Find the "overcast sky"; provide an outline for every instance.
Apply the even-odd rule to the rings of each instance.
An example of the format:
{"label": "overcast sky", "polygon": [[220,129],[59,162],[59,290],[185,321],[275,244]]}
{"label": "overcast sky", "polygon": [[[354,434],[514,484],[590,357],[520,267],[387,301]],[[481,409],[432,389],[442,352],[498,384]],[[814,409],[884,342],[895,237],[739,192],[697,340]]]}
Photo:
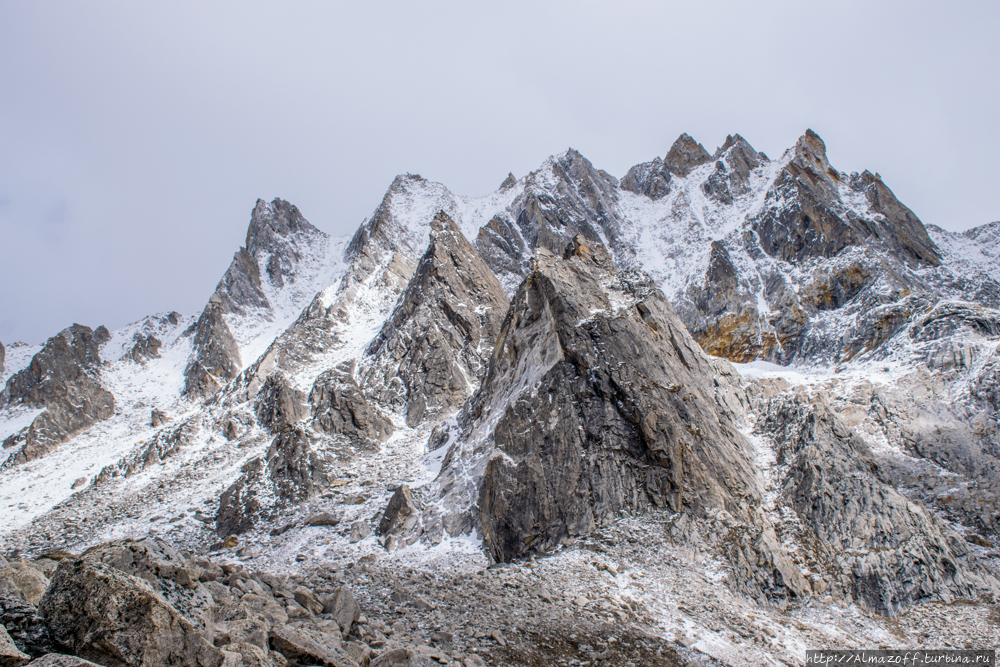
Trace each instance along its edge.
{"label": "overcast sky", "polygon": [[688,132],[712,151],[732,132],[775,158],[809,127],[824,137],[833,166],[845,171],[875,170],[923,220],[955,231],[999,219],[1000,2],[877,2],[501,2],[97,2],[3,1],[0,5],[0,341],[41,342],[72,322],[115,328],[156,311],[199,312],[242,241],[255,199],[288,198],[317,226],[334,234],[351,233],[376,206],[395,174],[409,171],[442,182],[457,194],[482,195],[495,189],[510,170],[518,177],[539,166],[546,157],[572,147],[618,178],[633,164],[664,154],[680,132]]}

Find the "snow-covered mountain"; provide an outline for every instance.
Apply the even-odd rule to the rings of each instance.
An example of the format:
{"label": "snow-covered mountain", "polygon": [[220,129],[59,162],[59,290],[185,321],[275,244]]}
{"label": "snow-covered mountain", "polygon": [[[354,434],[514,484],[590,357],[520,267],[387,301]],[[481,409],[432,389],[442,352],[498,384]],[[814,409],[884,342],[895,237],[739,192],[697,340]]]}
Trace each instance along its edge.
{"label": "snow-covered mountain", "polygon": [[[1000,222],[958,234],[925,225],[872,172],[846,174],[830,166],[822,140],[811,131],[773,161],[734,134],[713,154],[685,134],[662,156],[634,167],[619,181],[571,149],[483,198],[462,197],[416,175],[400,175],[352,238],[329,238],[286,201],[257,202],[242,246],[199,315],[157,314],[113,332],[74,324],[39,347],[16,343],[0,348],[1,538],[7,550],[75,549],[122,536],[158,536],[184,548],[281,567],[385,553],[400,562],[522,559],[551,553],[628,519],[665,525],[664,554],[677,547],[717,569],[735,596],[798,606],[813,598],[892,615],[919,603],[998,596],[1000,359]],[[338,516],[339,528],[319,539],[305,518],[323,510]],[[765,650],[767,656],[796,656],[792,645]],[[729,655],[723,644],[704,645],[709,655]]]}

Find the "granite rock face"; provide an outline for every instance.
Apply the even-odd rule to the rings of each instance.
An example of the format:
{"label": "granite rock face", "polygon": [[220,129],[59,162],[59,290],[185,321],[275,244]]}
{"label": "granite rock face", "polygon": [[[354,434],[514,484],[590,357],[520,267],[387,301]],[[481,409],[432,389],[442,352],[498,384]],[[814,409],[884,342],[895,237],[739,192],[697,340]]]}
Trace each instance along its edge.
{"label": "granite rock face", "polygon": [[[560,258],[543,250],[536,252],[533,271],[518,290],[491,359],[489,371],[470,408],[471,431],[495,424],[488,438],[494,443],[478,488],[478,520],[488,550],[495,559],[505,561],[550,550],[567,537],[584,535],[620,513],[659,509],[700,513],[716,506],[743,517],[761,494],[746,440],[736,429],[733,407],[722,403],[716,363],[705,356],[687,333],[662,294],[642,273],[618,273],[604,247],[579,235]],[[450,453],[442,473],[444,489],[452,472],[467,464],[466,453]]]}
{"label": "granite rock face", "polygon": [[[185,372],[185,394],[195,398],[203,398],[213,395],[221,387],[238,376],[243,367],[239,344],[227,318],[242,317],[262,321],[273,321],[278,304],[272,302],[276,295],[294,290],[297,282],[305,279],[304,273],[316,274],[316,267],[302,267],[310,250],[327,244],[328,236],[310,224],[296,207],[286,201],[277,198],[269,203],[259,199],[252,212],[244,247],[239,249],[197,322],[192,355]],[[312,290],[304,298],[310,298],[316,290]]]}
{"label": "granite rock face", "polygon": [[100,345],[110,337],[106,328],[100,326],[96,331],[84,326],[75,324],[48,340],[42,350],[35,355],[27,367],[9,378],[0,398],[0,407],[16,405],[45,409],[28,427],[9,437],[3,443],[4,448],[18,447],[17,452],[9,457],[5,466],[34,460],[54,450],[62,443],[96,423],[113,415],[115,408],[115,397],[104,387],[100,379]]}
{"label": "granite rock face", "polygon": [[478,386],[509,303],[502,287],[488,267],[447,214],[439,212],[432,221],[430,243],[399,303],[366,352],[372,359],[365,380],[366,388],[382,405],[405,405],[407,425],[412,426],[459,408]]}
{"label": "granite rock face", "polygon": [[4,371],[5,366],[4,365],[6,353],[6,349],[1,341],[0,344],[0,375],[2,375]]}
{"label": "granite rock face", "polygon": [[244,313],[257,309],[270,309],[272,306],[262,285],[262,279],[279,288],[295,279],[295,269],[302,253],[294,241],[296,236],[325,236],[302,216],[301,212],[289,202],[277,198],[269,203],[258,199],[252,213],[244,246],[237,251],[231,265],[215,290],[226,313]]}
{"label": "granite rock face", "polygon": [[627,262],[635,251],[627,242],[622,218],[618,209],[618,181],[608,173],[597,169],[577,151],[571,149],[560,155],[549,159],[541,170],[528,175],[522,194],[516,197],[506,213],[491,220],[477,236],[477,247],[491,269],[505,285],[516,286],[530,269],[529,256],[539,247],[557,254],[577,235],[599,244],[605,238],[621,262]]}
{"label": "granite rock face", "polygon": [[287,425],[292,425],[304,419],[307,413],[305,393],[292,386],[289,378],[279,370],[268,376],[263,386],[258,392],[256,398],[256,411],[257,421],[259,425],[274,432],[281,432]]}

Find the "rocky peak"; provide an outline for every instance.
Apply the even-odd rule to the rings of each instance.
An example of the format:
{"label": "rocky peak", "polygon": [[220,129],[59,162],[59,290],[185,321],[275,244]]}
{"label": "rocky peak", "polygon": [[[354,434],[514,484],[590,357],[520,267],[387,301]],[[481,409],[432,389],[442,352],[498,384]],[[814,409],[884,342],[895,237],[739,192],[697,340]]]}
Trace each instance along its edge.
{"label": "rocky peak", "polygon": [[826,199],[839,199],[839,185],[843,179],[842,174],[833,168],[828,161],[825,143],[816,133],[809,129],[803,136],[799,138],[792,150],[792,157],[787,168],[795,177],[808,182],[811,187],[820,190]]}
{"label": "rocky peak", "polygon": [[259,258],[263,252],[273,251],[278,246],[278,240],[303,231],[311,233],[322,233],[304,218],[297,207],[286,201],[276,197],[272,202],[268,203],[261,199],[258,199],[252,213],[246,239],[245,246],[252,256]]}
{"label": "rocky peak", "polygon": [[[516,199],[510,210],[525,245],[529,250],[544,248],[554,253],[560,253],[577,233],[596,242],[607,239],[615,251],[625,257],[635,252],[622,241],[624,235],[617,207],[618,195],[618,181],[608,173],[597,169],[576,150],[570,149],[564,153],[549,159],[542,169],[529,175],[525,193]],[[491,261],[491,267],[499,273],[511,266],[525,267],[524,256],[509,257],[504,261],[493,261],[493,252],[484,252]],[[504,244],[495,244],[495,251]]]}
{"label": "rocky peak", "polygon": [[[318,241],[325,240],[327,235],[310,224],[295,206],[276,197],[270,204],[259,198],[252,212],[245,243],[236,253],[230,266],[216,288],[216,293],[228,312],[242,314],[258,309],[270,310],[273,305],[266,294],[283,288],[285,283],[296,279],[296,268],[305,248]],[[265,276],[269,286],[263,283]]]}
{"label": "rocky peak", "polygon": [[671,147],[664,159],[664,164],[670,172],[680,176],[686,176],[695,167],[710,161],[712,157],[703,146],[687,134],[683,132]]}
{"label": "rocky peak", "polygon": [[671,174],[661,158],[658,157],[651,161],[633,166],[621,181],[620,185],[621,189],[644,195],[654,200],[660,199],[669,193],[670,187]]}
{"label": "rocky peak", "polygon": [[86,326],[74,324],[48,340],[43,348],[32,359],[29,366],[9,378],[0,398],[0,405],[19,404],[45,409],[30,425],[6,439],[3,448],[20,447],[19,451],[7,461],[18,463],[32,460],[52,451],[62,443],[99,421],[109,418],[114,412],[115,397],[104,388],[99,379],[100,346],[110,338],[107,329],[102,326],[95,331]]}
{"label": "rocky peak", "polygon": [[702,185],[703,193],[725,205],[731,205],[736,197],[750,192],[751,187],[750,180],[751,172],[762,164],[763,158],[739,135],[729,135],[722,147],[718,149],[714,157],[716,169],[709,176]]}
{"label": "rocky peak", "polygon": [[[642,512],[655,508],[699,512],[717,506],[741,514],[760,496],[745,441],[733,425],[734,413],[723,408],[716,384],[717,369],[690,337],[660,291],[641,272],[617,272],[604,245],[578,235],[559,256],[539,248],[531,272],[518,289],[493,350],[488,373],[468,412],[469,443],[486,437],[493,443],[478,490],[479,520],[487,547],[495,559],[505,561],[549,550],[567,537],[584,535],[622,511]],[[466,457],[476,455],[460,444],[446,457],[459,470],[477,469]],[[439,479],[443,489],[462,489],[450,464]]]}
{"label": "rocky peak", "polygon": [[505,180],[501,183],[500,190],[506,190],[516,185],[517,181],[513,174],[509,172]]}
{"label": "rocky peak", "polygon": [[415,190],[428,183],[424,178],[417,174],[402,174],[396,176],[384,196],[382,201],[370,218],[357,229],[345,252],[345,260],[352,262],[375,240],[383,252],[394,252],[399,250],[407,235],[406,231],[394,215],[394,205],[400,200],[405,199]]}
{"label": "rocky peak", "polygon": [[911,210],[900,202],[877,174],[873,174],[867,170],[860,175],[851,176],[851,185],[856,189],[861,190],[874,210],[885,217],[885,222],[876,232],[877,236],[893,248],[909,263],[939,266],[942,259],[940,251],[929,235],[923,224]]}
{"label": "rocky peak", "polygon": [[4,367],[5,357],[6,351],[4,345],[0,341],[0,375],[2,375],[4,371]]}
{"label": "rocky peak", "polygon": [[408,424],[414,426],[431,416],[457,409],[476,389],[508,305],[508,300],[498,280],[450,217],[441,210],[431,222],[430,243],[396,308],[368,349],[372,360],[366,383],[385,405],[400,401],[405,404]]}

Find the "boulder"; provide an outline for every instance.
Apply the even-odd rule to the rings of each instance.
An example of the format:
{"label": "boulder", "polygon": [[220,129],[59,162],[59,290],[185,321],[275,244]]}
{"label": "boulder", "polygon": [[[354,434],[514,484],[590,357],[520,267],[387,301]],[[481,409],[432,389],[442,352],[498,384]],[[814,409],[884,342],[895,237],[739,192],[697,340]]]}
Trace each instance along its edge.
{"label": "boulder", "polygon": [[300,665],[320,665],[324,667],[350,667],[352,662],[347,654],[343,651],[339,635],[318,633],[303,629],[294,629],[283,626],[275,626],[270,631],[270,647],[284,656],[292,667]]}
{"label": "boulder", "polygon": [[219,647],[242,643],[255,645],[266,651],[269,647],[268,643],[270,624],[264,618],[259,617],[241,619],[216,623],[216,630],[215,645]]}
{"label": "boulder", "polygon": [[418,509],[408,486],[404,484],[399,486],[391,498],[385,510],[378,529],[378,534],[382,536],[388,536],[408,531],[416,525],[419,519]]}
{"label": "boulder", "polygon": [[4,628],[0,625],[0,667],[19,667],[30,660],[30,656],[20,651]]}
{"label": "boulder", "polygon": [[313,591],[299,585],[293,592],[295,601],[304,608],[313,614],[318,614],[323,612],[324,608],[323,603],[321,603]]}
{"label": "boulder", "polygon": [[436,667],[440,664],[438,660],[432,656],[433,650],[428,647],[419,646],[394,649],[384,652],[369,663],[369,667]]}
{"label": "boulder", "polygon": [[322,612],[333,616],[340,627],[345,639],[349,634],[353,624],[357,621],[361,614],[360,608],[351,590],[346,587],[338,587],[333,594],[324,598]]}
{"label": "boulder", "polygon": [[74,656],[55,653],[50,653],[31,661],[29,665],[33,667],[102,667],[96,663]]}
{"label": "boulder", "polygon": [[277,665],[272,659],[267,649],[262,648],[255,644],[243,643],[238,643],[227,644],[223,650],[226,656],[228,662],[232,658],[234,667],[277,667]]}
{"label": "boulder", "polygon": [[339,518],[333,514],[326,512],[311,515],[304,520],[304,525],[309,526],[337,526],[340,522]]}
{"label": "boulder", "polygon": [[167,664],[189,667],[220,667],[224,657],[220,650],[209,644],[198,630],[144,581],[101,563],[80,559],[63,561],[57,569],[50,586],[39,605],[53,640],[74,654],[110,667],[144,667]]}
{"label": "boulder", "polygon": [[49,635],[45,620],[41,618],[36,607],[25,600],[19,591],[16,596],[6,596],[0,593],[0,625],[4,626],[18,649],[35,658],[55,650]]}
{"label": "boulder", "polygon": [[24,558],[4,566],[0,571],[0,578],[9,581],[23,596],[31,604],[36,605],[44,593],[49,583],[48,579],[40,570]]}

